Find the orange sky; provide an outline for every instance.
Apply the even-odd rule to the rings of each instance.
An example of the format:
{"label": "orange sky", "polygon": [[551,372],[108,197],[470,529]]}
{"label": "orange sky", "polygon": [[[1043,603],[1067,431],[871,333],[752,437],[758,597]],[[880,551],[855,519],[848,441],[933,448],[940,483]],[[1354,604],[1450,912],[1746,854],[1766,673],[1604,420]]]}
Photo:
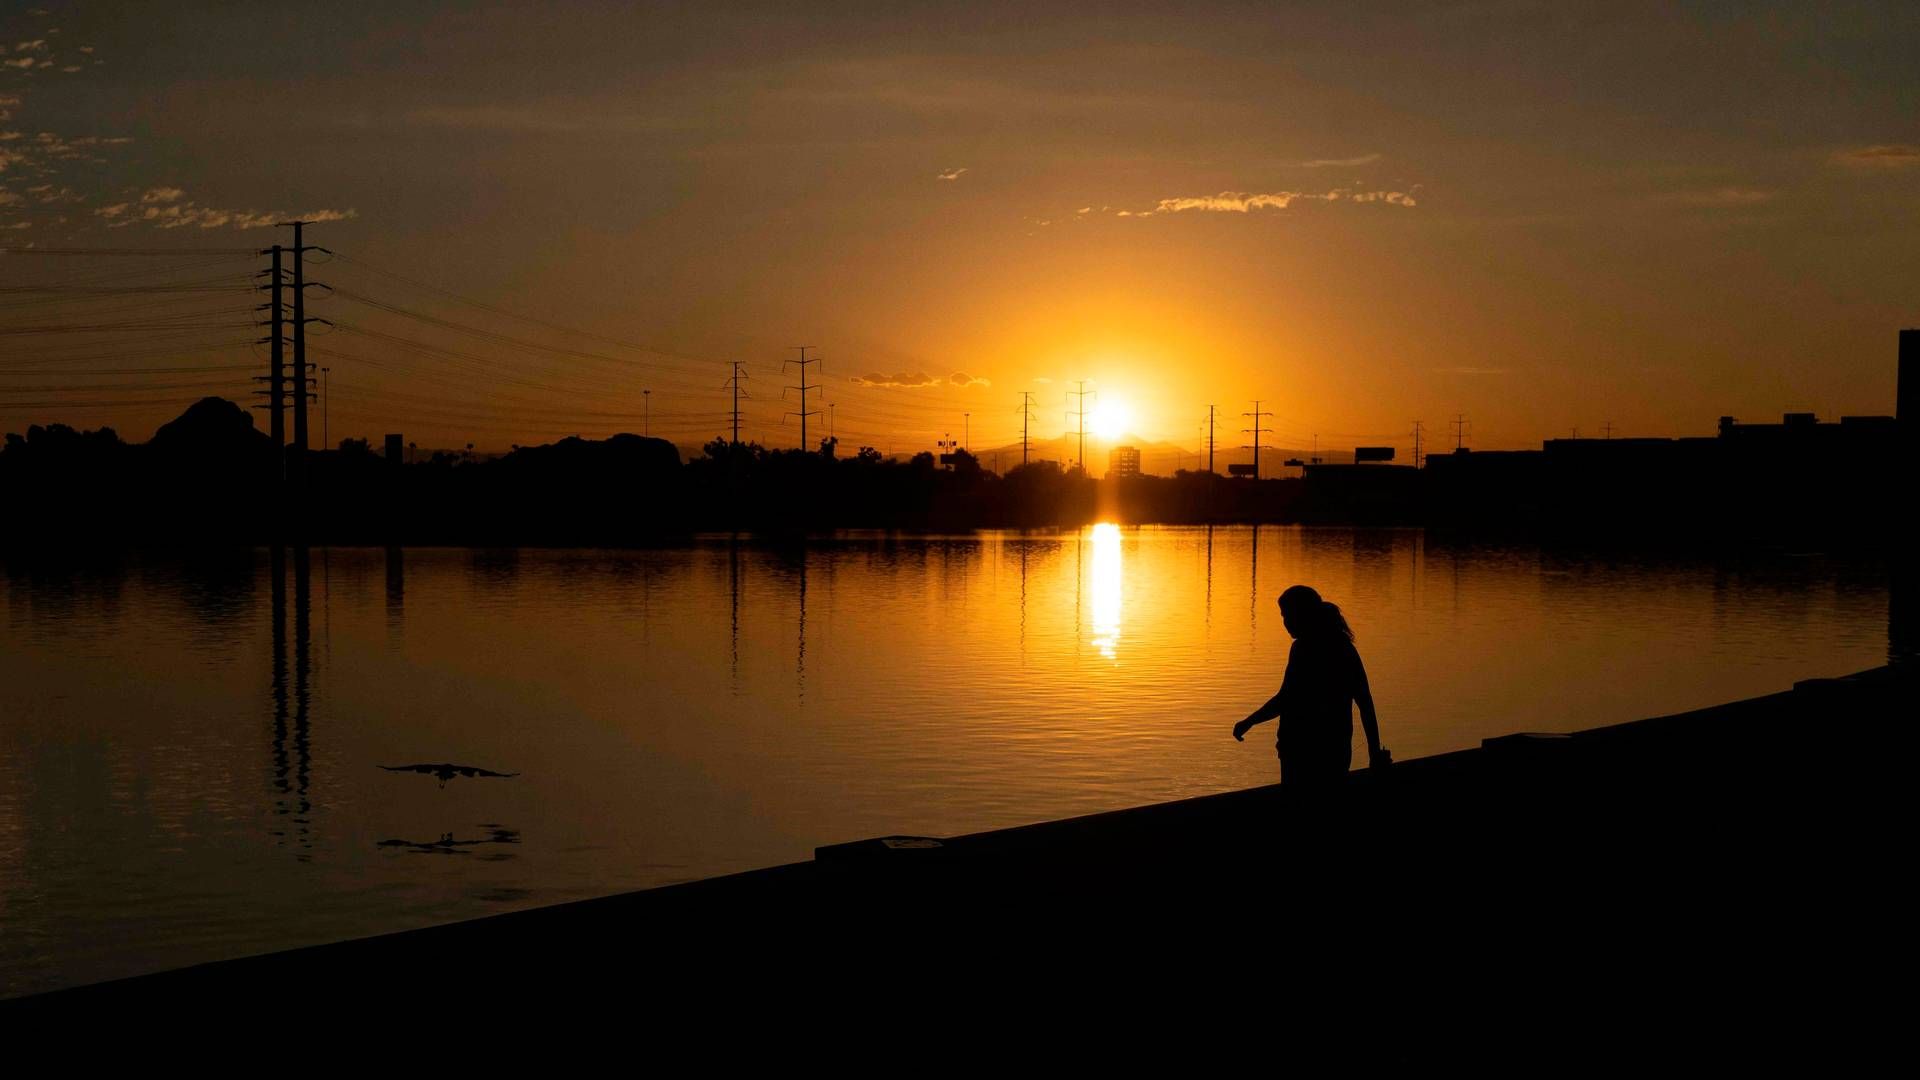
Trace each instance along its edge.
{"label": "orange sky", "polygon": [[[244,28],[223,8],[139,11],[84,5],[4,19],[9,65],[0,69],[0,246],[246,248],[275,243],[272,215],[327,211],[313,238],[345,256],[313,271],[348,295],[315,296],[312,312],[342,324],[326,341],[332,439],[398,430],[423,446],[482,446],[651,428],[692,445],[723,430],[725,360],[748,364],[747,433],[782,446],[798,442],[788,345],[815,344],[842,442],[917,450],[969,423],[976,448],[1017,440],[1019,392],[1035,392],[1035,434],[1058,436],[1072,379],[1131,407],[1138,436],[1194,445],[1208,403],[1221,405],[1227,446],[1259,397],[1286,446],[1407,443],[1414,419],[1446,445],[1456,412],[1470,416],[1472,446],[1521,446],[1569,433],[1705,434],[1719,415],[1890,413],[1896,329],[1920,323],[1920,76],[1911,65],[1920,19],[1911,4],[1861,4],[1743,14],[1629,5],[1409,6],[1397,13],[1206,4],[1190,10],[872,7],[830,16],[589,4],[447,10],[405,4],[349,15],[271,3]],[[59,419],[145,438],[200,378],[142,371],[260,362],[240,326],[256,296],[233,292],[0,295],[0,429]],[[127,285],[239,280],[260,258],[197,270],[182,257],[132,266],[107,258],[0,256],[0,286],[76,285],[119,272]],[[81,331],[148,302],[138,315],[187,313],[186,332]],[[418,287],[417,282],[544,321],[519,321]]]}

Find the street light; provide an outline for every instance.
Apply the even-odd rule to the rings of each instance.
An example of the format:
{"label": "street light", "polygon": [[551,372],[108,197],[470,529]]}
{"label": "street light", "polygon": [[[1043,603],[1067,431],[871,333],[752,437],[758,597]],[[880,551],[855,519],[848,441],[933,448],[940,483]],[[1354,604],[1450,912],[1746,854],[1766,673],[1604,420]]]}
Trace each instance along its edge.
{"label": "street light", "polygon": [[643,423],[643,434],[650,438],[650,389],[643,389],[643,406],[644,410]]}

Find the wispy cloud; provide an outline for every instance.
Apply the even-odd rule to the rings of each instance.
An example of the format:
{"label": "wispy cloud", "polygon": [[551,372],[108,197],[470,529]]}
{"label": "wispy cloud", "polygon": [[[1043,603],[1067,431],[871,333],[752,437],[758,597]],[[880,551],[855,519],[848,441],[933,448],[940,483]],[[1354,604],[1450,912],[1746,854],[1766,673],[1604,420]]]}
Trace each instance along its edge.
{"label": "wispy cloud", "polygon": [[1163,198],[1151,210],[1119,210],[1117,217],[1133,218],[1192,211],[1237,213],[1246,214],[1258,210],[1283,210],[1300,201],[1373,203],[1377,202],[1412,208],[1418,204],[1413,191],[1366,190],[1358,192],[1347,187],[1318,192],[1286,191],[1255,193],[1227,191],[1212,195]]}
{"label": "wispy cloud", "polygon": [[974,386],[991,386],[990,381],[984,378],[971,376],[963,372],[954,372],[948,380],[952,385],[961,387]]}
{"label": "wispy cloud", "polygon": [[853,377],[851,381],[856,384],[883,387],[912,388],[938,385],[943,381],[938,377],[922,372],[902,372],[893,374],[872,373]]}
{"label": "wispy cloud", "polygon": [[1867,170],[1891,170],[1911,168],[1920,164],[1920,146],[1909,144],[1878,144],[1838,151],[1832,157],[1833,163],[1849,168]]}
{"label": "wispy cloud", "polygon": [[110,228],[121,228],[142,224],[161,229],[172,229],[190,227],[202,229],[232,228],[244,230],[271,226],[297,217],[302,220],[316,222],[351,220],[358,216],[355,210],[318,209],[295,215],[277,210],[238,210],[204,206],[186,197],[186,192],[179,187],[161,186],[142,191],[137,203],[121,202],[97,208],[92,213]]}
{"label": "wispy cloud", "polygon": [[1674,205],[1701,208],[1741,208],[1757,206],[1774,201],[1780,194],[1775,191],[1736,187],[1724,187],[1715,189],[1675,192],[1659,196],[1659,201]]}
{"label": "wispy cloud", "polygon": [[1307,168],[1350,167],[1357,167],[1367,165],[1381,160],[1382,155],[1378,153],[1368,153],[1354,157],[1315,159],[1294,163],[1296,167]]}
{"label": "wispy cloud", "polygon": [[959,167],[946,170],[939,173],[936,178],[942,181],[955,181],[963,174],[970,170],[965,167]]}

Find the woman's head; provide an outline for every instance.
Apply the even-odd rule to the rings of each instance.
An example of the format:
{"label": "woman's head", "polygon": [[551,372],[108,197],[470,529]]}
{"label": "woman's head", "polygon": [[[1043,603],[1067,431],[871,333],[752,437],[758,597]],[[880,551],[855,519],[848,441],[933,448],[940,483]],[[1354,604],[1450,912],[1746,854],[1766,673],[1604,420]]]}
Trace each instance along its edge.
{"label": "woman's head", "polygon": [[1278,600],[1286,629],[1295,638],[1329,635],[1336,635],[1352,641],[1353,634],[1337,605],[1323,600],[1316,590],[1307,585],[1295,585],[1284,591]]}

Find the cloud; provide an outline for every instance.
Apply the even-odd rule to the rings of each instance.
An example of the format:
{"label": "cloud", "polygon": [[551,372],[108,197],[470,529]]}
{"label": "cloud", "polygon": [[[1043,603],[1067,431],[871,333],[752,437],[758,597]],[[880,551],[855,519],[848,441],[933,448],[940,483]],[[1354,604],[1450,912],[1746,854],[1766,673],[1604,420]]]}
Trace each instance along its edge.
{"label": "cloud", "polygon": [[1257,210],[1284,209],[1299,201],[1335,202],[1345,200],[1361,203],[1378,202],[1412,208],[1418,204],[1412,191],[1356,191],[1340,188],[1322,192],[1281,191],[1265,193],[1223,192],[1214,195],[1167,198],[1160,200],[1152,210],[1140,211],[1119,210],[1118,217],[1141,217],[1188,211],[1247,213]]}
{"label": "cloud", "polygon": [[1780,193],[1773,191],[1734,187],[1725,187],[1716,189],[1668,193],[1659,197],[1659,201],[1680,206],[1703,208],[1737,208],[1757,206],[1773,201]]}
{"label": "cloud", "polygon": [[1306,168],[1347,167],[1358,167],[1379,161],[1383,155],[1376,153],[1368,153],[1356,157],[1329,159],[1316,159],[1295,163],[1297,167]]}
{"label": "cloud", "polygon": [[28,69],[36,66],[36,58],[32,56],[17,57],[19,58],[5,60],[0,62],[5,66],[22,69]]}
{"label": "cloud", "polygon": [[943,171],[937,174],[937,179],[944,181],[952,181],[956,180],[969,169],[965,167],[960,167]]}
{"label": "cloud", "polygon": [[1920,146],[1909,144],[1877,144],[1840,151],[1834,154],[1832,159],[1835,164],[1854,169],[1889,170],[1910,168],[1920,164]]}
{"label": "cloud", "polygon": [[212,229],[227,227],[243,230],[267,227],[296,218],[311,222],[347,221],[358,216],[355,210],[320,209],[294,215],[278,210],[234,210],[203,206],[187,198],[183,189],[164,186],[148,189],[139,196],[138,206],[123,202],[97,208],[92,212],[111,228],[121,228],[143,223],[159,229],[193,228]]}
{"label": "cloud", "polygon": [[15,47],[15,52],[46,51],[47,43],[45,39],[35,39],[30,41],[19,42]]}
{"label": "cloud", "polygon": [[974,386],[991,386],[990,381],[984,378],[971,376],[963,372],[954,372],[948,380],[953,385],[961,387]]}
{"label": "cloud", "polygon": [[890,375],[875,373],[854,377],[851,381],[858,385],[908,388],[938,385],[943,381],[939,378],[922,372],[908,373],[903,372]]}

